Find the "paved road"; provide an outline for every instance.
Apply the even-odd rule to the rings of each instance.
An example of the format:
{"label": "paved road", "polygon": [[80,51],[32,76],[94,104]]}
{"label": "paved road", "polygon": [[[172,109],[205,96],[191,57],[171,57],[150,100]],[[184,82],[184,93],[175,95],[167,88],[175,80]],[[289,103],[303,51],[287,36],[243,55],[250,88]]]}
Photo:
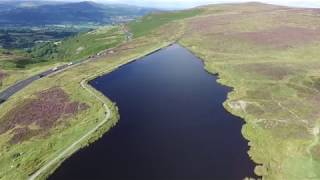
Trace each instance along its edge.
{"label": "paved road", "polygon": [[8,98],[14,94],[28,85],[32,82],[36,80],[40,79],[40,76],[36,75],[38,76],[34,76],[19,82],[3,91],[3,92],[0,93],[0,104],[4,103]]}
{"label": "paved road", "polygon": [[7,100],[13,95],[21,90],[26,87],[33,82],[37,80],[47,76],[56,72],[61,71],[72,65],[76,65],[74,63],[69,65],[64,65],[48,70],[41,73],[28,78],[17,83],[11,86],[5,90],[1,92],[0,93],[0,104],[4,103]]}
{"label": "paved road", "polygon": [[[82,88],[89,92],[92,96],[101,102],[105,110],[105,118],[98,124],[92,129],[82,136],[76,141],[74,142],[56,156],[51,160],[49,161],[39,169],[32,174],[28,179],[29,180],[36,180],[40,178],[43,173],[47,172],[51,167],[57,163],[58,163],[63,160],[75,151],[76,151],[81,144],[82,143],[86,142],[87,139],[98,130],[106,123],[109,121],[112,116],[112,112],[108,106],[107,105],[105,100],[94,92],[92,90],[88,84],[87,85],[87,81],[94,77],[98,74],[104,74],[109,71],[118,67],[119,67],[119,65],[115,65],[111,67],[109,67],[109,69],[96,74],[84,80],[82,80],[80,84]],[[91,57],[91,59],[93,59],[98,57],[101,55],[97,55],[93,57]],[[159,50],[160,49],[155,50],[151,52],[155,52]],[[103,52],[99,53],[103,55]],[[142,57],[140,57],[136,59],[140,59]],[[81,63],[84,62],[83,60]],[[90,60],[90,58],[89,59],[86,60]]]}
{"label": "paved road", "polygon": [[69,64],[62,65],[52,69],[45,71],[41,73],[28,78],[24,80],[20,81],[1,92],[0,93],[0,105],[10,98],[13,95],[23,89],[29,85],[33,82],[37,80],[55,73],[57,73],[77,65],[84,63],[88,61],[95,60],[107,54],[107,50],[105,50],[93,55],[92,55],[87,58],[77,61],[73,62]]}
{"label": "paved road", "polygon": [[95,55],[94,56],[90,56],[86,58],[67,64],[62,65],[48,70],[38,74],[30,77],[24,80],[20,81],[4,90],[5,91],[0,92],[0,105],[6,101],[12,96],[16,93],[23,89],[29,85],[33,82],[40,79],[50,75],[56,73],[63,71],[75,66],[79,65],[88,61],[97,59],[97,58],[101,56]]}
{"label": "paved road", "polygon": [[[39,74],[33,76],[19,82],[11,86],[5,90],[1,92],[0,93],[0,105],[6,101],[13,95],[23,89],[29,85],[33,82],[37,80],[52,74],[65,70],[70,67],[83,63],[90,60],[95,60],[104,55],[108,54],[108,51],[111,50],[112,52],[112,48],[110,49],[104,50],[96,54],[83,59],[82,60],[76,61],[70,64],[63,65],[53,69],[48,70]],[[132,33],[125,29],[123,30],[125,33],[127,42],[132,40],[133,35]]]}

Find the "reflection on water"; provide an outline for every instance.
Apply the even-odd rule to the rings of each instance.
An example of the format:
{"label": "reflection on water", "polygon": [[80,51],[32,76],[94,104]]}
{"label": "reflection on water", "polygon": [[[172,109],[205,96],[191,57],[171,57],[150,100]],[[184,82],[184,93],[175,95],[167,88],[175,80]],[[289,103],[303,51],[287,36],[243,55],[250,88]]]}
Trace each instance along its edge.
{"label": "reflection on water", "polygon": [[247,176],[253,176],[254,165],[247,155],[248,146],[241,134],[242,120],[229,114],[222,106],[230,89],[216,83],[216,77],[207,73],[203,68],[202,62],[185,49],[176,44],[133,63],[126,65],[112,73],[98,78],[89,83],[102,92],[118,105],[121,118],[118,125],[97,142],[75,154],[69,159],[54,173],[50,179],[90,179],[129,180],[240,180]]}

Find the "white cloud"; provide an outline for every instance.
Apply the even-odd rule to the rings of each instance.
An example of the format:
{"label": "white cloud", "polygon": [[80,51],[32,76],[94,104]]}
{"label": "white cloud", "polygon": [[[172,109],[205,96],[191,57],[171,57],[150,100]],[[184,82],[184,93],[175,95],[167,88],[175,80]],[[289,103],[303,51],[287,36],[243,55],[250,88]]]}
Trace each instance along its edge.
{"label": "white cloud", "polygon": [[[187,8],[208,4],[227,3],[242,2],[246,2],[251,1],[249,0],[93,0],[97,2],[112,3],[119,3],[135,5],[140,6],[145,6],[163,8]],[[307,7],[320,8],[320,0],[251,0],[252,1],[262,2],[265,3],[282,5],[298,7]]]}

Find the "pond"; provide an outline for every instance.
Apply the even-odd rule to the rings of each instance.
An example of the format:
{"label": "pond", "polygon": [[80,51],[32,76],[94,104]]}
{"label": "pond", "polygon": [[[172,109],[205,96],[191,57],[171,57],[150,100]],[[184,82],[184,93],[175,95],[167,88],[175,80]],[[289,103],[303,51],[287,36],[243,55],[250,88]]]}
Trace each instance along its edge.
{"label": "pond", "polygon": [[65,161],[49,179],[53,180],[70,179],[97,179],[120,180],[212,180],[216,179],[231,180],[241,180],[247,176],[255,177],[253,170],[255,165],[250,159],[247,153],[248,149],[248,142],[241,136],[241,128],[243,124],[243,120],[228,113],[222,105],[231,89],[216,82],[217,77],[206,72],[201,61],[191,53],[179,45],[175,44],[132,63],[125,65],[113,72],[91,81],[90,84],[117,104],[119,108],[120,118],[119,123],[99,140],[88,147],[81,150]]}

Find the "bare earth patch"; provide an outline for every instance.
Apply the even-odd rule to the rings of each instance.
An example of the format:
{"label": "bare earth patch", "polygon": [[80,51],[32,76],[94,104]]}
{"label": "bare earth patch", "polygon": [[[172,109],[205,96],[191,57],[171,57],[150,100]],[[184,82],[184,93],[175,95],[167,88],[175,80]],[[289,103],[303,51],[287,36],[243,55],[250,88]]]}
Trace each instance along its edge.
{"label": "bare earth patch", "polygon": [[13,136],[9,143],[18,143],[31,138],[40,134],[48,132],[49,130],[57,124],[60,118],[67,118],[72,116],[88,108],[88,105],[83,103],[75,102],[70,101],[69,96],[60,87],[55,87],[41,92],[37,94],[37,98],[33,99],[27,99],[23,104],[18,105],[3,116],[0,122],[0,135],[11,130]]}
{"label": "bare earth patch", "polygon": [[283,26],[270,30],[268,30],[256,32],[245,32],[236,34],[236,36],[242,39],[247,40],[248,40],[257,44],[264,45],[270,45],[274,47],[282,48],[286,48],[298,45],[302,45],[308,43],[314,42],[315,41],[320,40],[320,29],[312,29],[296,27]]}
{"label": "bare earth patch", "polygon": [[286,65],[282,64],[263,63],[258,63],[254,64],[247,64],[239,65],[239,68],[246,72],[258,74],[273,80],[281,80],[288,76],[298,72],[298,70]]}
{"label": "bare earth patch", "polygon": [[320,160],[320,145],[319,144],[314,147],[313,148],[311,154],[312,152],[312,158],[316,160]]}
{"label": "bare earth patch", "polygon": [[85,49],[85,48],[81,46],[82,47],[77,48],[76,50],[76,54],[81,54],[79,53]]}
{"label": "bare earth patch", "polygon": [[1,71],[0,72],[0,83],[7,75],[7,74]]}
{"label": "bare earth patch", "polygon": [[197,18],[190,21],[190,25],[188,30],[189,32],[187,33],[192,33],[199,34],[197,33],[203,34],[220,33],[222,32],[226,33],[224,29],[218,28],[224,26],[225,26],[230,24],[238,18],[239,18],[240,15],[236,14],[237,15],[232,14],[231,15],[227,15],[211,16]]}
{"label": "bare earth patch", "polygon": [[317,8],[288,8],[288,10],[287,8],[288,12],[297,14],[308,15],[318,15],[320,14],[320,10]]}

